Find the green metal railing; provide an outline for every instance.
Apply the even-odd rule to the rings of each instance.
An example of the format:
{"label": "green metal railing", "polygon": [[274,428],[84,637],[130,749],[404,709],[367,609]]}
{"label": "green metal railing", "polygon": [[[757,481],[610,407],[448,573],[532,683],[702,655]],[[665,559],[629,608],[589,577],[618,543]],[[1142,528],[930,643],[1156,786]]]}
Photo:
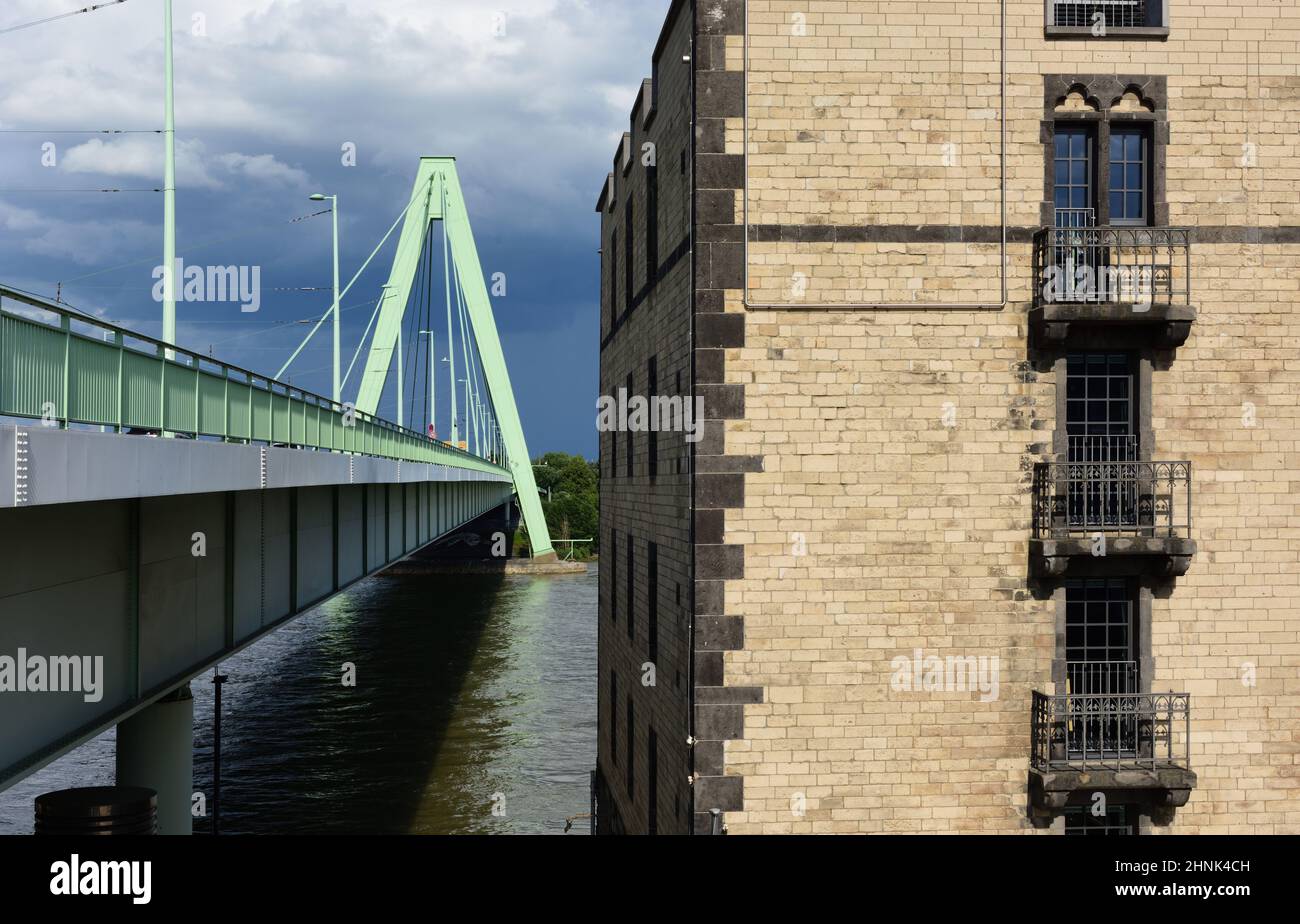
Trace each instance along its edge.
{"label": "green metal railing", "polygon": [[[0,285],[0,417],[43,419],[65,428],[74,424],[109,426],[120,432],[137,431],[220,438],[224,441],[262,443],[366,455],[412,462],[443,464],[482,472],[509,475],[500,465],[318,395],[229,364],[117,327],[36,295]],[[54,315],[54,323],[5,310],[5,298]]]}

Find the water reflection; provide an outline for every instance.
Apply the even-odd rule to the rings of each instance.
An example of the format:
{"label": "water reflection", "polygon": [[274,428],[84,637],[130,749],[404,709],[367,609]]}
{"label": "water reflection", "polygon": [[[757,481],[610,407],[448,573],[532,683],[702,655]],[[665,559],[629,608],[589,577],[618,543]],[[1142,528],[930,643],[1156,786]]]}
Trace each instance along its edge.
{"label": "water reflection", "polygon": [[[404,576],[368,580],[224,663],[222,833],[559,833],[566,817],[588,811],[588,774],[595,758],[596,577],[594,568],[584,575],[539,578],[520,576]],[[113,744],[111,731],[0,795],[0,833],[30,832],[32,798],[51,789],[113,782]],[[210,797],[212,690],[209,673],[194,680],[196,714],[195,786]],[[356,686],[343,685],[345,664],[355,667]],[[195,831],[207,831],[210,822],[200,818]]]}

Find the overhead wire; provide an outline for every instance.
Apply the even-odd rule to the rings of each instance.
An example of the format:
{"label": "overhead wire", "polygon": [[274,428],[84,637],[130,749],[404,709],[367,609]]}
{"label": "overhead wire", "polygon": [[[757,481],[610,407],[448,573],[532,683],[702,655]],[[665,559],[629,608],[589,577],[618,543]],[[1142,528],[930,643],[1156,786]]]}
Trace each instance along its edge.
{"label": "overhead wire", "polygon": [[[233,240],[248,237],[274,225],[285,223],[299,223],[324,214],[328,214],[331,210],[322,211],[262,225],[251,231],[246,230],[190,246],[186,249],[191,252]],[[100,275],[149,263],[157,260],[157,256],[151,256],[95,271],[67,280],[63,280],[60,284],[71,284]]]}
{"label": "overhead wire", "polygon": [[123,4],[128,0],[107,0],[100,3],[76,9],[65,13],[7,27],[0,28],[0,35],[6,34],[65,19],[82,14],[91,13],[109,7]]}

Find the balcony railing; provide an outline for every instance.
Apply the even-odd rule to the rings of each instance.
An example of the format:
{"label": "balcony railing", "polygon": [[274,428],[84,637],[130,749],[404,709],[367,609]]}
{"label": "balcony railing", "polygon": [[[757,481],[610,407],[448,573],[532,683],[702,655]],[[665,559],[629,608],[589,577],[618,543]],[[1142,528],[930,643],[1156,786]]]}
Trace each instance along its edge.
{"label": "balcony railing", "polygon": [[1091,226],[1084,215],[1061,213],[1091,210],[1063,210],[1057,214],[1057,225],[1036,232],[1034,249],[1035,295],[1038,304],[1130,304],[1136,314],[1153,306],[1191,306],[1191,233],[1190,229],[1133,226]]}
{"label": "balcony railing", "polygon": [[1108,28],[1132,28],[1147,25],[1147,0],[1054,0],[1052,7],[1053,15],[1053,25],[1060,27],[1092,27],[1099,12]]}
{"label": "balcony railing", "polygon": [[1138,683],[1137,664],[1133,661],[1072,661],[1066,663],[1066,673],[1068,692],[1075,694],[1138,694]]}
{"label": "balcony railing", "polygon": [[1072,462],[1119,462],[1136,461],[1139,457],[1137,436],[1130,434],[1082,435],[1070,434],[1068,438],[1068,460]]}
{"label": "balcony railing", "polygon": [[1034,470],[1033,539],[1046,539],[1085,536],[1097,533],[1148,538],[1188,538],[1191,526],[1191,461],[1068,461],[1036,463]]}
{"label": "balcony railing", "polygon": [[1167,768],[1190,769],[1190,695],[1186,693],[1102,694],[1078,694],[1050,695],[1035,691],[1032,696],[1032,767],[1038,770],[1163,769]]}

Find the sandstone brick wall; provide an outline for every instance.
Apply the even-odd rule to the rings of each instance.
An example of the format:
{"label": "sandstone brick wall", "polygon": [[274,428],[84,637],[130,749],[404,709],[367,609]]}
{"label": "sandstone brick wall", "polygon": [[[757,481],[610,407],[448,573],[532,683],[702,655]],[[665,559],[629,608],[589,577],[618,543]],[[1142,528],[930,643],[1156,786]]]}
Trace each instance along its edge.
{"label": "sandstone brick wall", "polygon": [[1295,350],[1300,340],[1300,246],[1203,244],[1196,248],[1198,318],[1191,338],[1170,368],[1155,374],[1153,421],[1160,456],[1191,459],[1196,467],[1194,536],[1199,544],[1197,557],[1170,597],[1153,601],[1153,646],[1159,690],[1175,686],[1193,693],[1193,762],[1200,784],[1169,830],[1173,833],[1297,833],[1300,829],[1300,763],[1297,730],[1300,726],[1300,506],[1296,494],[1300,473],[1296,436],[1300,423],[1300,371]]}
{"label": "sandstone brick wall", "polygon": [[[744,477],[744,507],[726,512],[725,543],[744,546],[744,576],[725,582],[725,611],[744,620],[744,649],[725,655],[726,684],[762,688],[763,701],[744,707],[744,738],[726,743],[726,774],[743,777],[743,810],[726,813],[730,831],[1025,831],[1030,691],[1049,688],[1055,636],[1053,601],[1036,597],[1027,579],[1030,468],[1050,450],[1057,401],[1054,375],[1027,347],[1030,244],[1044,201],[1044,74],[1160,74],[1168,79],[1166,189],[1171,224],[1197,227],[1192,295],[1199,314],[1187,345],[1156,357],[1151,403],[1157,458],[1190,458],[1195,466],[1194,537],[1200,546],[1189,573],[1152,602],[1153,687],[1193,693],[1192,763],[1200,783],[1167,831],[1300,833],[1296,730],[1300,720],[1300,522],[1294,496],[1300,474],[1296,444],[1300,235],[1295,234],[1300,187],[1296,109],[1300,98],[1300,10],[1263,1],[1210,5],[1172,1],[1169,41],[1045,41],[1042,0],[1007,0],[1007,179],[1009,305],[1001,310],[768,310],[743,304],[791,303],[794,274],[805,273],[807,304],[871,301],[984,301],[997,296],[997,248],[982,240],[758,240],[748,247],[749,292],[727,291],[724,310],[744,317],[744,345],[726,350],[726,381],[744,388],[744,418],[726,423],[726,454],[763,460]],[[758,225],[860,227],[997,226],[997,3],[749,0],[748,194],[751,241]],[[971,693],[900,693],[889,688],[892,659],[920,647],[926,654],[1000,657],[1002,687],[991,703]],[[729,121],[727,152],[745,153],[746,132]],[[728,38],[728,68],[743,68],[743,45]],[[792,34],[795,14],[803,16],[807,35]],[[947,142],[957,144],[955,162],[942,161]]]}

